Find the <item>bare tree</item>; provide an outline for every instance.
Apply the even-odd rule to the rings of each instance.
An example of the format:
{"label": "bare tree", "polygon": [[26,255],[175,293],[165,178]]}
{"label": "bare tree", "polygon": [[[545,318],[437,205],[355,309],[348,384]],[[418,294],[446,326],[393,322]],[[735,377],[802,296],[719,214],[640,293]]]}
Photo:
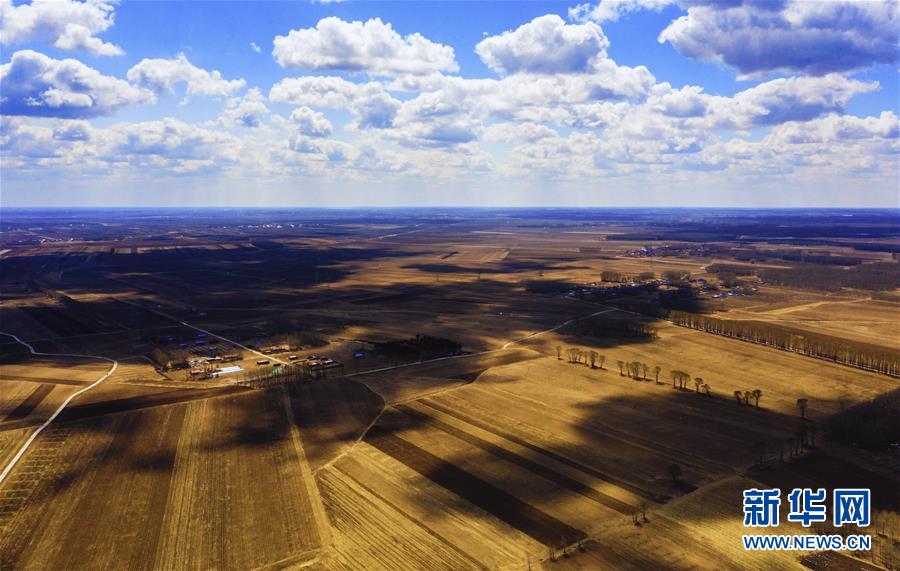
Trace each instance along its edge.
{"label": "bare tree", "polygon": [[620,376],[624,376],[623,370],[624,364],[625,363],[621,360],[618,360],[617,363],[620,373]]}
{"label": "bare tree", "polygon": [[743,396],[744,400],[744,404],[745,404],[749,405],[749,401],[752,396],[753,396],[751,391],[744,391]]}
{"label": "bare tree", "polygon": [[767,446],[765,441],[758,441],[754,446],[755,458],[755,465],[758,467],[762,467],[765,462],[765,457]]}
{"label": "bare tree", "polygon": [[561,354],[562,352],[562,347],[560,346],[556,346],[556,350],[557,358],[558,360],[562,360]]}
{"label": "bare tree", "polygon": [[698,393],[699,394],[701,387],[703,384],[703,379],[699,377],[695,377],[694,380],[695,387],[696,393]]}
{"label": "bare tree", "polygon": [[705,383],[704,383],[701,388],[705,391],[706,396],[711,396],[711,388],[709,384]]}
{"label": "bare tree", "polygon": [[667,466],[667,471],[671,478],[673,483],[677,482],[680,477],[681,477],[682,473],[682,469],[680,465],[676,463]]}
{"label": "bare tree", "polygon": [[673,382],[673,388],[677,388],[677,381],[680,375],[680,371],[676,370],[672,370],[671,373],[672,378]]}
{"label": "bare tree", "polygon": [[590,364],[590,368],[592,369],[596,368],[596,364],[598,356],[597,352],[593,350],[592,350],[588,353]]}
{"label": "bare tree", "polygon": [[649,372],[649,366],[645,363],[641,363],[642,375],[643,379],[647,381],[648,370]]}
{"label": "bare tree", "polygon": [[805,418],[805,414],[807,409],[808,403],[808,399],[804,398],[801,398],[796,401],[797,408],[799,409],[802,418]]}
{"label": "bare tree", "polygon": [[658,385],[659,383],[659,376],[662,370],[660,366],[655,366],[653,370],[655,375],[655,381]]}
{"label": "bare tree", "polygon": [[759,401],[762,395],[762,391],[759,389],[755,389],[752,391],[752,395],[755,401],[755,406],[758,410],[759,406]]}
{"label": "bare tree", "polygon": [[741,404],[743,403],[743,392],[739,390],[734,390],[734,395],[738,403]]}
{"label": "bare tree", "polygon": [[604,368],[604,363],[606,359],[607,358],[603,355],[599,355],[598,358],[599,363],[599,367],[602,371]]}
{"label": "bare tree", "polygon": [[640,502],[638,507],[641,518],[644,523],[650,522],[646,515],[646,513],[650,506],[649,502],[645,500]]}

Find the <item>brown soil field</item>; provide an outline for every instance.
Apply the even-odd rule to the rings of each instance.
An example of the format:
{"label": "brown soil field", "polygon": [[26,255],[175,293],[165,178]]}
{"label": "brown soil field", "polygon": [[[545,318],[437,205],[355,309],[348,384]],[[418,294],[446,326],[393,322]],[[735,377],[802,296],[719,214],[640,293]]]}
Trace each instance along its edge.
{"label": "brown soil field", "polygon": [[[711,386],[712,394],[724,400],[734,401],[733,391],[759,388],[763,394],[759,405],[767,411],[789,416],[797,416],[796,399],[809,398],[808,418],[821,419],[854,402],[866,400],[896,387],[897,380],[885,376],[740,341],[660,322],[653,325],[657,328],[658,338],[648,343],[631,343],[605,348],[603,340],[560,339],[556,342],[546,337],[541,340],[544,353],[556,355],[552,348],[556,344],[596,350],[607,357],[605,366],[615,378],[620,378],[616,364],[617,360],[646,362],[651,368],[658,365],[663,369],[659,380],[671,388],[672,382],[669,372],[674,369],[685,370],[693,377],[700,377]],[[642,384],[620,377],[626,386]],[[691,382],[687,384],[692,392],[695,386]]]}
{"label": "brown soil field", "polygon": [[306,458],[311,470],[315,471],[336,458],[359,438],[382,410],[383,400],[364,385],[350,379],[338,378],[325,380],[315,383],[293,384],[287,386],[295,422],[299,428]]}
{"label": "brown soil field", "polygon": [[[323,542],[317,495],[292,421],[283,388],[242,395],[167,406],[55,425],[38,439],[0,491],[0,502],[4,532],[0,544],[4,568],[45,569],[62,560],[75,567],[110,568],[126,565],[135,569],[200,567],[245,568],[278,561],[310,558]],[[219,517],[228,525],[211,527],[205,523]]]}
{"label": "brown soil field", "polygon": [[[569,220],[504,213],[480,218],[471,213],[414,223],[390,212],[374,223],[350,213],[304,225],[164,223],[154,219],[128,233],[105,226],[79,237],[70,225],[48,233],[64,241],[37,244],[40,233],[22,225],[23,245],[4,245],[0,318],[4,331],[17,334],[41,351],[98,354],[119,360],[117,373],[78,399],[38,438],[0,488],[0,569],[282,569],[750,569],[849,568],[860,563],[846,557],[796,553],[746,555],[741,546],[740,492],[746,487],[867,485],[875,490],[878,515],[897,512],[896,459],[888,452],[870,454],[817,440],[816,450],[779,462],[784,442],[842,409],[898,387],[896,379],[653,320],[656,338],[585,337],[559,325],[606,309],[603,293],[570,289],[598,282],[604,269],[631,275],[675,270],[718,282],[706,269],[711,263],[817,270],[771,257],[752,264],[728,249],[801,249],[888,262],[890,252],[859,252],[846,245],[767,243],[743,227],[731,242],[689,228],[684,241],[640,238],[673,235],[676,217],[617,212],[601,223],[580,212]],[[875,288],[833,292],[759,284],[753,295],[713,299],[710,287],[688,302],[729,319],[761,320],[895,349],[900,348],[900,303]],[[107,362],[28,355],[23,347],[0,336],[0,461],[8,461],[38,423],[66,397],[108,371]],[[158,372],[150,360],[156,348],[193,355],[239,352],[247,376],[257,371],[258,354],[184,326],[180,320],[256,349],[290,338],[293,346],[270,359],[324,354],[344,364],[345,376],[252,389],[233,376],[194,382],[187,368]],[[461,344],[463,354],[424,362],[376,348],[418,335],[438,336]],[[636,299],[663,308],[675,286],[615,290],[616,303]],[[556,347],[599,351],[606,358],[603,370],[557,359]],[[671,370],[683,370],[711,385],[711,395],[672,388]],[[661,367],[659,382],[620,375],[618,360]],[[762,390],[759,408],[736,402],[733,391]],[[643,247],[677,250],[677,256],[639,257]],[[615,309],[602,318],[651,320]],[[755,468],[758,443],[764,443],[768,465]],[[800,418],[795,402],[808,398],[807,421]],[[641,511],[649,518],[636,527],[631,517]],[[674,463],[682,470],[677,480],[667,474]],[[630,240],[606,239],[625,232]]]}
{"label": "brown soil field", "polygon": [[748,309],[730,311],[722,317],[730,319],[749,319],[774,322],[809,331],[831,335],[847,339],[896,349],[900,343],[900,304],[861,298],[862,299],[833,301],[825,300],[774,309],[759,307],[752,311]]}

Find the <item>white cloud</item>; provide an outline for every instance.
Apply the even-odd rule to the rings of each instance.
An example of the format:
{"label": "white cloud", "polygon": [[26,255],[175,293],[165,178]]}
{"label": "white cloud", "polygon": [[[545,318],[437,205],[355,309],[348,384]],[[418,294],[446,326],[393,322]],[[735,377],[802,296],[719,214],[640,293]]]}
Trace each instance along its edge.
{"label": "white cloud", "polygon": [[120,123],[102,132],[103,152],[107,157],[114,159],[118,157],[144,157],[155,156],[170,160],[238,160],[235,145],[237,139],[229,134],[201,127],[171,118],[161,120],[136,123]]}
{"label": "white cloud", "polygon": [[505,75],[522,72],[555,74],[564,73],[591,72],[598,61],[606,56],[606,49],[609,43],[599,26],[591,22],[580,24],[566,24],[558,15],[546,15],[538,17],[514,30],[486,38],[477,44],[475,50],[485,64],[497,73]]}
{"label": "white cloud", "polygon": [[853,80],[837,74],[832,74],[822,77],[796,77],[775,79],[738,93],[733,98],[715,97],[709,99],[710,114],[715,124],[740,128],[762,125],[775,125],[789,121],[806,121],[828,113],[842,111],[853,96],[878,89],[878,83]]}
{"label": "white cloud", "polygon": [[152,93],[114,77],[103,75],[99,72],[74,59],[57,60],[31,50],[23,50],[14,53],[9,63],[0,65],[0,82],[4,86],[0,103],[0,112],[5,115],[15,115],[78,118],[108,114],[125,105],[155,101]]}
{"label": "white cloud", "polygon": [[794,0],[785,2],[707,3],[682,2],[687,6],[687,14],[675,20],[659,36],[659,42],[669,42],[680,53],[688,57],[719,62],[737,69],[742,75],[754,75],[778,72],[799,72],[816,75],[860,69],[876,63],[894,63],[898,61],[898,30],[900,26],[900,2],[813,1]]}
{"label": "white cloud", "polygon": [[102,41],[94,34],[102,33],[114,24],[114,7],[116,2],[93,0],[83,2],[71,0],[37,1],[27,4],[13,5],[12,0],[0,0],[0,44],[7,45],[22,43],[35,40],[53,42],[54,47],[64,50],[84,50],[96,55],[119,55],[124,53],[119,47]]}
{"label": "white cloud", "polygon": [[225,108],[219,118],[219,122],[226,126],[260,127],[262,117],[269,113],[269,111],[264,102],[264,97],[258,88],[252,88],[242,97],[237,97],[229,99],[226,103]]}
{"label": "white cloud", "polygon": [[254,42],[252,40],[249,45],[252,50],[257,53],[261,53],[261,47]]}
{"label": "white cloud", "polygon": [[223,79],[220,72],[216,70],[208,71],[194,66],[183,53],[172,59],[144,58],[127,72],[127,78],[137,85],[151,89],[157,92],[167,91],[172,92],[175,85],[182,82],[186,84],[186,93],[188,97],[195,95],[223,96],[228,95],[244,87],[245,83],[244,79],[229,80]]}
{"label": "white cloud", "polygon": [[777,126],[769,136],[771,141],[776,141],[788,144],[833,143],[883,139],[897,139],[900,134],[900,121],[895,113],[891,111],[885,111],[876,117],[872,116],[863,118],[836,114],[832,114],[806,123],[792,122]]}
{"label": "white cloud", "polygon": [[658,11],[667,6],[673,4],[676,0],[601,0],[596,4],[583,3],[569,9],[569,19],[580,22],[592,21],[599,23],[610,21],[617,22],[622,15],[645,9],[652,9]]}
{"label": "white cloud", "polygon": [[286,78],[273,85],[269,94],[269,99],[276,102],[299,105],[337,108],[347,106],[357,95],[361,89],[360,85],[337,77],[315,76],[306,76],[295,78]]}
{"label": "white cloud", "polygon": [[492,124],[484,130],[482,138],[487,141],[496,142],[519,143],[532,143],[541,139],[551,137],[557,136],[557,132],[551,128],[545,125],[535,123],[506,122]]}
{"label": "white cloud", "polygon": [[337,77],[307,76],[298,78],[285,78],[274,85],[270,91],[269,97],[272,101],[302,106],[317,107],[348,108],[356,117],[356,128],[384,128],[390,126],[400,106],[400,102],[388,94],[380,82],[354,83]]}
{"label": "white cloud", "polygon": [[679,90],[673,90],[661,95],[652,98],[651,104],[655,110],[667,116],[684,118],[701,116],[706,113],[709,97],[702,93],[703,89],[698,86],[686,86]]}
{"label": "white cloud", "polygon": [[287,35],[275,37],[273,54],[278,64],[284,67],[314,70],[339,70],[364,73],[377,76],[389,76],[409,74],[424,74],[436,72],[454,72],[458,70],[453,48],[433,42],[417,33],[401,36],[390,25],[377,18],[363,22],[357,21],[347,22],[335,17],[328,17],[319,21],[315,28],[292,30]]}
{"label": "white cloud", "polygon": [[300,134],[310,137],[327,137],[331,135],[333,131],[333,127],[324,114],[315,111],[307,107],[299,107],[292,112],[290,116],[290,121],[295,127]]}

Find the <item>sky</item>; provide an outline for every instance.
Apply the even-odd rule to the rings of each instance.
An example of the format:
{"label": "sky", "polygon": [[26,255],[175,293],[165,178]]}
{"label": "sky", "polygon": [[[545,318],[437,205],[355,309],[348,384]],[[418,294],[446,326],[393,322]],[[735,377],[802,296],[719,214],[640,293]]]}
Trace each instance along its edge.
{"label": "sky", "polygon": [[592,2],[115,2],[103,1],[0,2],[0,207],[41,206],[577,206],[900,207],[900,75],[898,71],[900,3],[811,0],[621,0]]}

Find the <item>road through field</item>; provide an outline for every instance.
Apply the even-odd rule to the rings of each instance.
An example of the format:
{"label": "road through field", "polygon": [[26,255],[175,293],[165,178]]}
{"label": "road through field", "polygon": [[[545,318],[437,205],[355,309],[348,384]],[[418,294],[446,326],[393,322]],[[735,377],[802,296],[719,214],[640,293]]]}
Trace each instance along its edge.
{"label": "road through field", "polygon": [[32,433],[27,440],[0,473],[0,485],[3,482],[40,433],[52,423],[73,399],[97,386],[114,373],[118,366],[118,361],[103,356],[93,355],[58,353],[48,353],[36,351],[33,346],[13,334],[0,332],[0,335],[11,337],[20,344],[26,347],[32,355],[40,355],[60,357],[70,357],[100,359],[113,363],[111,367],[107,373],[89,385],[77,391],[64,400],[51,416]]}
{"label": "road through field", "polygon": [[448,360],[466,358],[493,353],[505,350],[517,344],[541,335],[554,332],[571,323],[579,319],[590,318],[613,311],[621,311],[616,308],[608,308],[583,317],[573,318],[547,330],[539,331],[517,339],[508,342],[499,348],[472,353],[448,356],[392,366],[376,369],[362,371],[358,373],[349,373],[344,376],[348,377],[357,376],[376,373],[414,366]]}

